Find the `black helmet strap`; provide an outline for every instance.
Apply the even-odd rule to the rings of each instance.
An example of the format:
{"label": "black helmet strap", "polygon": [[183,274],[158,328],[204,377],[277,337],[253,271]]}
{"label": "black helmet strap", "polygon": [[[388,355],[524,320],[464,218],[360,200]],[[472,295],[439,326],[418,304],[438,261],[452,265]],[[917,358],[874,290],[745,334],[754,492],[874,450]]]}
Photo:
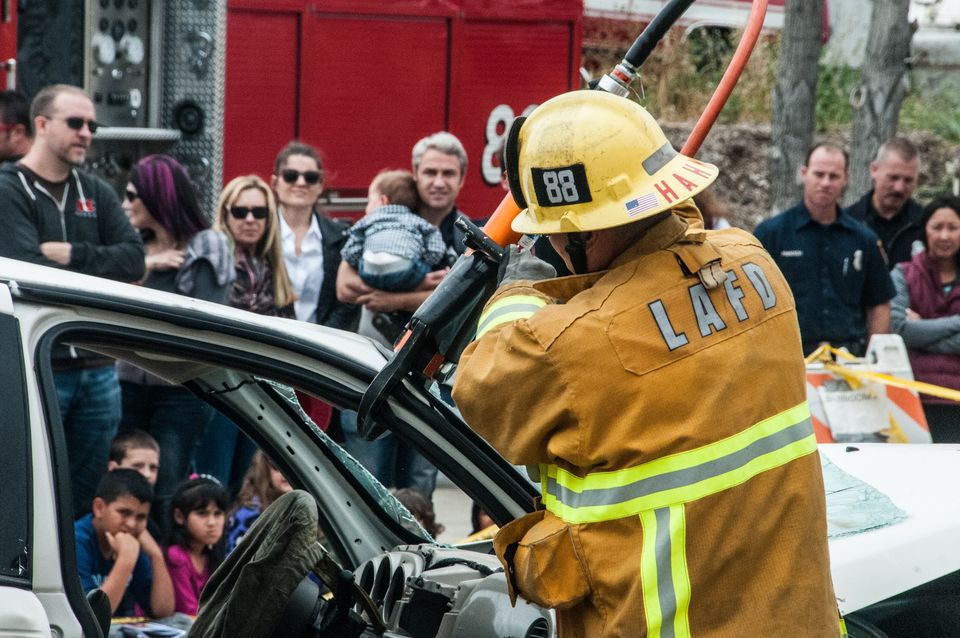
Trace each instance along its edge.
{"label": "black helmet strap", "polygon": [[585,233],[577,232],[566,233],[567,243],[564,250],[569,254],[574,272],[576,274],[585,274],[587,272],[587,261],[586,248],[587,238]]}

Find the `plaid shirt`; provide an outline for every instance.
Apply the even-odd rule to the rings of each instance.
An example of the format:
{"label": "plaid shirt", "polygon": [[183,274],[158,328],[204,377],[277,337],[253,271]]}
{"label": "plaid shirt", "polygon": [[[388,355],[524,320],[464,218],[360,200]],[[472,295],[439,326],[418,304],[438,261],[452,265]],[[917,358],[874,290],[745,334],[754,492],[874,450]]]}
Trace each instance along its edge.
{"label": "plaid shirt", "polygon": [[439,265],[444,257],[446,247],[439,229],[414,213],[408,207],[396,205],[386,205],[376,209],[370,214],[360,219],[350,228],[348,239],[341,253],[343,259],[353,267],[357,269],[364,251],[385,252],[410,260],[422,260],[432,267]]}

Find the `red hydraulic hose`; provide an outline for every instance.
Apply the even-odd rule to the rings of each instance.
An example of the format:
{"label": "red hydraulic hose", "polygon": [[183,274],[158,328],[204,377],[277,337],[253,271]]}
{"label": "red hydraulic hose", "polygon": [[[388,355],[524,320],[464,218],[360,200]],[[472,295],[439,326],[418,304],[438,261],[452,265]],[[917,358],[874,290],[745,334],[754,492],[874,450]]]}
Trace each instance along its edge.
{"label": "red hydraulic hose", "polygon": [[517,243],[522,236],[511,229],[512,220],[522,211],[509,192],[508,192],[498,205],[494,212],[483,227],[484,232],[495,242],[501,246],[506,246]]}
{"label": "red hydraulic hose", "polygon": [[768,4],[767,0],[754,0],[749,18],[740,42],[729,65],[708,104],[681,150],[682,154],[692,156],[696,154],[706,136],[710,130],[737,83],[748,61],[758,39],[762,28]]}
{"label": "red hydraulic hose", "polygon": [[[754,0],[749,18],[740,42],[729,65],[708,104],[681,150],[684,155],[694,156],[711,128],[738,81],[759,37],[763,24],[768,4],[768,0]],[[521,236],[512,230],[511,223],[520,212],[520,208],[508,192],[485,225],[484,232],[494,241],[503,247],[518,242]]]}

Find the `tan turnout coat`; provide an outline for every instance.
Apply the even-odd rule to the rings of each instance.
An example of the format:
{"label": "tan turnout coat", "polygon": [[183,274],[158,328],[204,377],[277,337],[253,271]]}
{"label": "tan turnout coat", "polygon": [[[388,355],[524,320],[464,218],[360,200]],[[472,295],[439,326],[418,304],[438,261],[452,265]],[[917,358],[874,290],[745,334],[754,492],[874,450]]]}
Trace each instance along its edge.
{"label": "tan turnout coat", "polygon": [[[829,567],[822,474],[805,400],[805,374],[793,297],[775,264],[753,236],[735,229],[705,233],[675,214],[651,229],[601,273],[504,285],[486,305],[476,339],[462,356],[453,396],[467,422],[511,462],[539,467],[545,509],[504,527],[495,545],[508,570],[512,588],[531,601],[556,608],[562,638],[622,636],[838,636],[839,623]],[[717,260],[727,279],[721,283],[709,265]]]}

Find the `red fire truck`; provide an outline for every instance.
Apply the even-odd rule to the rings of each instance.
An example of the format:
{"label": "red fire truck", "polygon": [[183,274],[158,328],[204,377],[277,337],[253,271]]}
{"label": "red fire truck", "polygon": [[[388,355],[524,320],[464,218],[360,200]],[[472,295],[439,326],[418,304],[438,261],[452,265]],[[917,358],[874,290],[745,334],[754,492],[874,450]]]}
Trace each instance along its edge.
{"label": "red fire truck", "polygon": [[581,2],[568,0],[395,0],[391,3],[336,0],[317,2],[262,0],[233,0],[228,2],[224,176],[268,171],[281,142],[297,136],[322,148],[330,171],[329,189],[341,196],[364,197],[371,177],[382,167],[409,167],[411,146],[422,136],[440,130],[450,130],[466,144],[470,163],[459,205],[473,215],[487,215],[502,197],[499,168],[493,155],[510,121],[529,107],[579,85]]}
{"label": "red fire truck", "polygon": [[[579,86],[583,0],[394,0],[388,3],[365,0],[164,0],[68,0],[54,10],[42,8],[45,3],[21,3],[18,51],[20,86],[28,95],[51,81],[83,85],[97,103],[98,117],[106,124],[95,141],[93,169],[120,182],[127,168],[140,154],[162,151],[175,155],[190,168],[208,203],[214,201],[222,182],[241,173],[271,174],[274,155],[288,141],[297,137],[320,148],[325,158],[331,208],[342,211],[357,207],[376,171],[389,167],[410,167],[410,150],[419,137],[449,129],[465,143],[470,161],[460,206],[474,216],[488,215],[503,195],[494,153],[510,120],[541,101]],[[0,24],[0,55],[12,55],[11,37],[17,15]],[[83,64],[75,64],[73,39],[82,40]]]}

